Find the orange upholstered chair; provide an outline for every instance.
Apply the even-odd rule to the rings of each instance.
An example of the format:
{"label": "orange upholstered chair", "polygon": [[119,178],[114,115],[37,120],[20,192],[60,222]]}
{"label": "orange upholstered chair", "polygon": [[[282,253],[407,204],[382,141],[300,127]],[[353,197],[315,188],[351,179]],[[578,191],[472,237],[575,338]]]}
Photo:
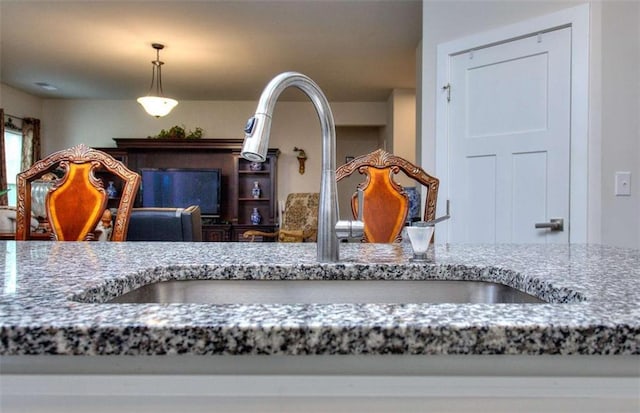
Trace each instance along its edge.
{"label": "orange upholstered chair", "polygon": [[120,200],[111,236],[111,241],[125,241],[130,214],[140,182],[140,176],[127,168],[122,163],[108,154],[81,144],[70,148],[56,152],[37,162],[30,168],[18,174],[17,179],[18,193],[16,227],[16,240],[26,240],[31,239],[29,220],[31,213],[32,198],[31,183],[45,175],[53,172],[60,177],[54,181],[46,196],[45,204],[47,219],[52,231],[52,239],[60,241],[78,241],[91,240],[95,238],[94,230],[101,219],[107,208],[108,197],[102,180],[97,177],[95,173],[106,174],[122,181]]}
{"label": "orange upholstered chair", "polygon": [[[409,196],[392,177],[401,171],[409,177],[426,187],[427,193],[423,220],[427,221],[435,219],[435,213],[439,183],[438,179],[427,174],[423,169],[400,157],[391,154],[381,149],[371,153],[358,157],[336,169],[336,180],[339,181],[357,171],[366,176],[366,180],[357,186],[363,190],[364,200],[363,218],[364,224],[364,242],[386,243],[397,242],[401,240],[401,232],[406,222],[409,208]],[[357,189],[353,195],[351,204],[354,218],[358,215]]]}

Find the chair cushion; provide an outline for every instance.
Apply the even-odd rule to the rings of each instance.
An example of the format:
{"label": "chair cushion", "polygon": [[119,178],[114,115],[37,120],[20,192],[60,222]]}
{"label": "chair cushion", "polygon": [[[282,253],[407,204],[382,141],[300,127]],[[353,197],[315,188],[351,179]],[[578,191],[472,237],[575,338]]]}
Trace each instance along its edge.
{"label": "chair cushion", "polygon": [[60,184],[54,186],[45,196],[49,221],[59,241],[83,241],[89,233],[93,231],[102,216],[107,204],[107,194],[99,188],[91,177],[92,171],[96,166],[91,163],[68,163],[68,171],[66,179],[62,180]]}

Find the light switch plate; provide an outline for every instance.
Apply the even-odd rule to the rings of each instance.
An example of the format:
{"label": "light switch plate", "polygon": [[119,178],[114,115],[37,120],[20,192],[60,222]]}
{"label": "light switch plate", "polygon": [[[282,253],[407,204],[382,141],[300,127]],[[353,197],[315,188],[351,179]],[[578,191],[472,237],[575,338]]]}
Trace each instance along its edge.
{"label": "light switch plate", "polygon": [[629,172],[618,171],[615,175],[615,196],[631,196],[631,173]]}

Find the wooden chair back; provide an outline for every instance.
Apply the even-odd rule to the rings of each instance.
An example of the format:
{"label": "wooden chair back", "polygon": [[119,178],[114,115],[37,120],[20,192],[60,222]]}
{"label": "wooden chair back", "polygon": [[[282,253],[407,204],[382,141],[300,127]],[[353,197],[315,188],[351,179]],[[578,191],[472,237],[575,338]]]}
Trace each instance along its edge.
{"label": "wooden chair back", "polygon": [[[400,157],[391,154],[381,149],[371,153],[358,157],[336,169],[336,180],[339,181],[357,171],[366,176],[366,180],[357,186],[363,190],[364,199],[363,220],[365,224],[363,242],[388,243],[401,241],[401,232],[406,222],[409,208],[409,197],[402,187],[392,177],[402,171],[410,178],[423,185],[427,192],[423,220],[431,220],[435,219],[437,196],[440,181],[426,173],[423,169]],[[357,189],[353,194],[351,205],[354,218],[358,215]]]}
{"label": "wooden chair back", "polygon": [[45,208],[54,239],[60,241],[81,241],[93,239],[93,232],[107,207],[108,196],[105,190],[103,181],[96,177],[96,172],[105,173],[120,179],[123,183],[117,212],[111,235],[111,241],[125,241],[131,211],[140,182],[140,175],[126,168],[123,163],[106,153],[81,144],[70,148],[56,152],[37,162],[33,166],[17,175],[18,198],[17,203],[16,240],[27,240],[32,238],[29,222],[31,215],[31,183],[44,175],[57,172],[63,175],[55,180],[52,187],[46,195]]}

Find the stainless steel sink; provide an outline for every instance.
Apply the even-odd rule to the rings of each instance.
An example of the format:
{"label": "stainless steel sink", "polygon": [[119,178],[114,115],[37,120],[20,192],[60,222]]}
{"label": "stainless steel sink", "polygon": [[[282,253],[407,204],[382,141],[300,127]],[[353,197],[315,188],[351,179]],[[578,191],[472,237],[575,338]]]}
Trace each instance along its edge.
{"label": "stainless steel sink", "polygon": [[511,287],[496,283],[475,281],[432,280],[416,281],[387,280],[186,280],[158,282],[146,285],[113,299],[108,303],[197,303],[220,304],[293,304],[384,303],[405,304],[412,303],[545,303],[536,297]]}

